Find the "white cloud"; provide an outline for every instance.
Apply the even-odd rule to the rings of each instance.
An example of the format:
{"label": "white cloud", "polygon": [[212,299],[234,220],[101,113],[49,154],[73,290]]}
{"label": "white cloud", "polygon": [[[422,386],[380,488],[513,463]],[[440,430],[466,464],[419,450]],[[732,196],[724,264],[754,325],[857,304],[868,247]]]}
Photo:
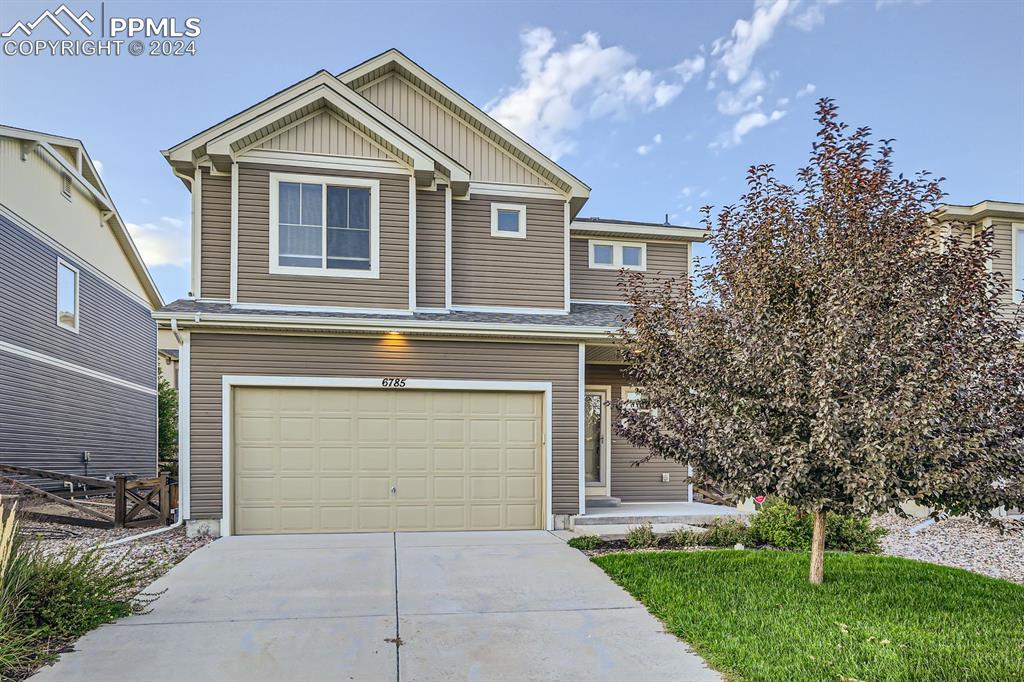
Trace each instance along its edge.
{"label": "white cloud", "polygon": [[777,100],[776,105],[777,108],[785,107],[789,104],[790,100],[788,97],[782,97]]}
{"label": "white cloud", "polygon": [[662,135],[659,133],[652,138],[652,142],[648,144],[642,144],[636,148],[636,152],[640,155],[647,155],[657,145],[661,144],[662,140]]}
{"label": "white cloud", "polygon": [[687,83],[704,70],[706,65],[706,58],[701,54],[691,58],[685,59],[672,69],[681,77],[684,84]]}
{"label": "white cloud", "polygon": [[681,189],[681,195],[688,198],[688,197],[692,196],[694,192],[694,187],[686,186]]}
{"label": "white cloud", "polygon": [[767,81],[759,71],[753,70],[737,90],[729,91],[723,90],[717,96],[716,103],[719,113],[731,116],[738,115],[757,108],[761,105],[763,98],[760,93],[764,91],[767,86]]}
{"label": "white cloud", "polygon": [[103,162],[97,159],[92,159],[92,163],[96,170],[98,174],[102,176],[104,170],[104,166]]}
{"label": "white cloud", "polygon": [[636,56],[621,46],[602,47],[598,33],[588,32],[579,41],[562,50],[556,50],[556,38],[549,29],[542,27],[524,31],[521,36],[523,48],[520,57],[521,83],[488,108],[491,115],[556,159],[573,150],[576,145],[570,134],[589,118],[614,115],[621,116],[632,110],[650,111],[665,106],[682,92],[683,84],[662,79],[649,70],[638,68]]}
{"label": "white cloud", "polygon": [[743,79],[750,69],[755,55],[771,38],[779,23],[796,5],[790,0],[755,0],[754,11],[750,19],[739,19],[734,23],[730,38],[723,37],[714,41],[711,54],[719,58],[719,64],[716,68],[716,72],[724,72],[729,83],[736,83]]}
{"label": "white cloud", "polygon": [[790,21],[791,24],[804,31],[810,31],[824,23],[825,18],[824,9],[826,6],[838,4],[842,0],[814,0],[801,11],[794,14]]}
{"label": "white cloud", "polygon": [[127,228],[135,244],[148,267],[167,266],[183,267],[190,261],[189,236],[183,220],[165,216],[157,223],[145,223],[141,224],[127,223]]}
{"label": "white cloud", "polygon": [[755,129],[763,127],[784,117],[786,112],[779,110],[774,110],[769,116],[761,112],[755,112],[744,115],[737,120],[733,128],[732,135],[732,145],[739,144],[743,137],[750,132]]}
{"label": "white cloud", "polygon": [[807,83],[797,91],[796,96],[798,98],[806,96],[812,94],[816,91],[816,85],[812,83]]}

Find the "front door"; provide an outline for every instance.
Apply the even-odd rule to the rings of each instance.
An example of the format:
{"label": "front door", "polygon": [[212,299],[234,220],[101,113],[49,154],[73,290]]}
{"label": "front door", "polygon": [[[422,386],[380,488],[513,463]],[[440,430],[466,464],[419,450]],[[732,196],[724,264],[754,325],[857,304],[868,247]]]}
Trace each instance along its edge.
{"label": "front door", "polygon": [[608,418],[608,402],[610,398],[610,387],[587,387],[584,398],[585,434],[584,451],[584,470],[587,495],[608,495],[610,480],[609,462],[610,436],[610,424]]}

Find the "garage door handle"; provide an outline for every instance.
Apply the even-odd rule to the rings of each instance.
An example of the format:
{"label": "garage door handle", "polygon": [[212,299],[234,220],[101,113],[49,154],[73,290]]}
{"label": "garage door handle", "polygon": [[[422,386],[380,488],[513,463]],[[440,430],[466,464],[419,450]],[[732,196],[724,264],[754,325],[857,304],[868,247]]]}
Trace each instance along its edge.
{"label": "garage door handle", "polygon": [[397,487],[394,485],[393,485],[390,490],[391,494],[393,495],[397,493]]}

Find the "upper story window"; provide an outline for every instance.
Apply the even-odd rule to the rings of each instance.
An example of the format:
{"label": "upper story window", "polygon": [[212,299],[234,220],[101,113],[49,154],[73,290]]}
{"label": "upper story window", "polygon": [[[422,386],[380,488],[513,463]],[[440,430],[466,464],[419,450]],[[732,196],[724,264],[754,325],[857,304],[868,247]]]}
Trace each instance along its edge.
{"label": "upper story window", "polygon": [[646,271],[646,243],[638,243],[595,240],[589,240],[589,267],[596,269],[622,269],[642,271]]}
{"label": "upper story window", "polygon": [[332,177],[271,173],[270,272],[280,274],[379,278],[379,181],[373,179]]}
{"label": "upper story window", "polygon": [[72,183],[70,175],[66,173],[61,173],[61,194],[66,200],[70,201],[72,197]]}
{"label": "upper story window", "polygon": [[58,326],[77,333],[79,324],[79,270],[58,257],[57,262],[56,285],[57,295],[56,318]]}
{"label": "upper story window", "polygon": [[526,205],[491,203],[491,236],[526,238]]}

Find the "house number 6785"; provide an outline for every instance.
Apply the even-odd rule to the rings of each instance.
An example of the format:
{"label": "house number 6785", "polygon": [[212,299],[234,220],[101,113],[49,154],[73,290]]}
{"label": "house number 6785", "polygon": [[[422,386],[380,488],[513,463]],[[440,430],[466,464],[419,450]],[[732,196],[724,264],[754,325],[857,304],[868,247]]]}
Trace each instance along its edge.
{"label": "house number 6785", "polygon": [[406,385],[406,378],[400,378],[386,377],[382,379],[382,387],[387,387],[404,388]]}

